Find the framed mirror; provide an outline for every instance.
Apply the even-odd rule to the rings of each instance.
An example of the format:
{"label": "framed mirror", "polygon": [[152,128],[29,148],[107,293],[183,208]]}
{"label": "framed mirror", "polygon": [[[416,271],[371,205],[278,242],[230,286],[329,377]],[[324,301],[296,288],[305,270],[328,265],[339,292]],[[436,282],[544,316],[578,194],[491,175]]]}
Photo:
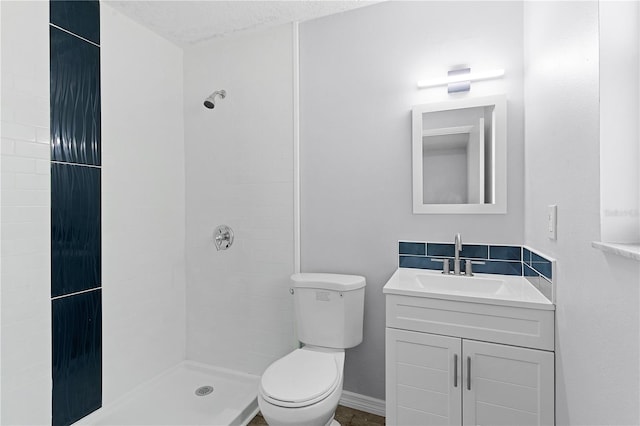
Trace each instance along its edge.
{"label": "framed mirror", "polygon": [[412,110],[413,209],[413,214],[505,214],[507,205],[506,140],[506,98],[503,94],[494,96],[463,99],[414,106]]}

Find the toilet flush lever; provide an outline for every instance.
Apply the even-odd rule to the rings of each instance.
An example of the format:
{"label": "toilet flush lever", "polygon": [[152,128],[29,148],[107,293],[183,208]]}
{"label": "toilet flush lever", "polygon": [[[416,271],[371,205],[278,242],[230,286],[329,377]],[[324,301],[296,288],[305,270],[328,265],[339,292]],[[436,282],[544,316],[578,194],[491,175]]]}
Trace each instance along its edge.
{"label": "toilet flush lever", "polygon": [[217,250],[225,250],[229,248],[233,243],[234,239],[234,235],[233,231],[229,226],[225,225],[221,225],[216,227],[214,231],[214,243]]}

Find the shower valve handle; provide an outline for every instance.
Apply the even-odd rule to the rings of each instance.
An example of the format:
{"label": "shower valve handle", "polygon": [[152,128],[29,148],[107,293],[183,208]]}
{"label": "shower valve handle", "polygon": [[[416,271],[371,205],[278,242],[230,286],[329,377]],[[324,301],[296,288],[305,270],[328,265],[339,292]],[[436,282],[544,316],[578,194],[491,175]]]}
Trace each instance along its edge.
{"label": "shower valve handle", "polygon": [[217,250],[225,250],[229,248],[233,243],[234,239],[234,235],[233,231],[229,226],[225,225],[221,225],[216,227],[214,231],[214,243]]}

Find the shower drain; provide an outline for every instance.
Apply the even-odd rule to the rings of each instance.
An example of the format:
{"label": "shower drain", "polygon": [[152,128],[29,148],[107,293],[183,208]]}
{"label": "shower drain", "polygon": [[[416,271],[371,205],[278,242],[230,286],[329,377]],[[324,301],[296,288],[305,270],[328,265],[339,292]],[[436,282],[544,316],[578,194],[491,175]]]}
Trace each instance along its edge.
{"label": "shower drain", "polygon": [[213,390],[214,390],[212,386],[203,386],[196,389],[195,394],[198,396],[205,396],[213,392]]}

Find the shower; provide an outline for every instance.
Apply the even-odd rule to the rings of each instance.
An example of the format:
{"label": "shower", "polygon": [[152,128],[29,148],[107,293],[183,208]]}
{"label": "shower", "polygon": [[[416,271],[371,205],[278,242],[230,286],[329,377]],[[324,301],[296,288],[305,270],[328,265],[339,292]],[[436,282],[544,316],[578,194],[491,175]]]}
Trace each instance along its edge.
{"label": "shower", "polygon": [[214,92],[206,98],[204,102],[204,106],[209,109],[213,109],[215,106],[215,100],[216,96],[220,96],[221,99],[224,99],[226,96],[226,91],[224,90],[219,90]]}

